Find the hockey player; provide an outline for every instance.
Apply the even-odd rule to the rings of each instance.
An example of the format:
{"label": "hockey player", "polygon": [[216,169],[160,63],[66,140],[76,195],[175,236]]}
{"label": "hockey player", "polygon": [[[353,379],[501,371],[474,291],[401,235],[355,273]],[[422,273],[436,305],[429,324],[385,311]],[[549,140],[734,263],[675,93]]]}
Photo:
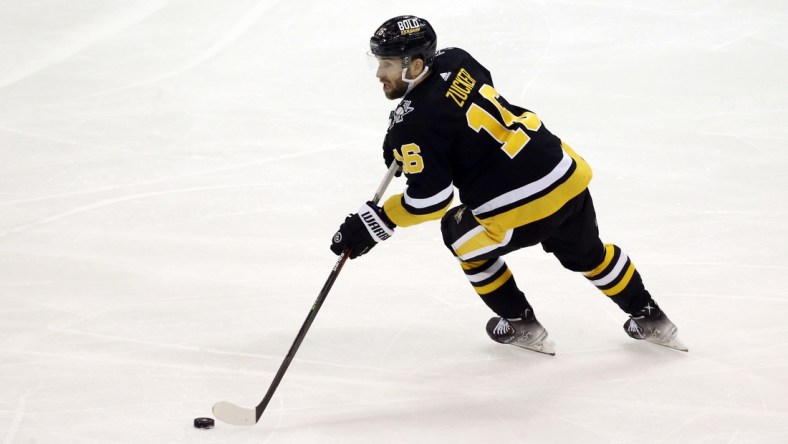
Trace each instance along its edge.
{"label": "hockey player", "polygon": [[[495,341],[554,355],[554,350],[524,293],[519,289],[502,256],[520,248],[541,244],[544,251],[553,253],[565,268],[582,274],[630,317],[623,326],[628,336],[687,351],[676,338],[677,329],[648,293],[633,262],[619,246],[601,242],[591,195],[587,187],[593,175],[589,166],[568,144],[550,132],[535,113],[508,102],[495,88],[489,71],[461,48],[447,48],[436,52],[437,36],[428,21],[414,16],[398,16],[383,23],[370,39],[370,56],[377,60],[377,77],[388,100],[402,99],[391,113],[383,146],[384,163],[399,162],[408,181],[403,193],[392,196],[380,207],[368,202],[344,220],[332,241],[331,250],[338,255],[349,248],[351,260],[366,253],[378,243],[391,237],[395,228],[440,219],[444,243],[458,260],[469,281],[482,300],[496,315],[486,325],[487,334]],[[462,204],[450,209],[456,186]]]}

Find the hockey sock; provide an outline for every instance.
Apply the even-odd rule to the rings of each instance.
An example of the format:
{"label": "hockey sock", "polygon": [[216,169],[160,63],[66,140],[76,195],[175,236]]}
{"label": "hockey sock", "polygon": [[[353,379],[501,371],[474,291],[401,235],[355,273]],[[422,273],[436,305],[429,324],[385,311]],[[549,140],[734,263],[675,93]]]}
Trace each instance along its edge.
{"label": "hockey sock", "polygon": [[526,309],[531,308],[524,295],[518,288],[511,272],[501,258],[461,263],[463,269],[470,282],[485,304],[494,312],[500,316],[510,319],[518,318],[522,316]]}
{"label": "hockey sock", "polygon": [[605,244],[605,255],[603,261],[594,269],[583,274],[588,280],[620,307],[624,311],[631,314],[641,309],[651,298],[650,294],[646,291],[640,275],[631,259],[618,246],[611,244]]}

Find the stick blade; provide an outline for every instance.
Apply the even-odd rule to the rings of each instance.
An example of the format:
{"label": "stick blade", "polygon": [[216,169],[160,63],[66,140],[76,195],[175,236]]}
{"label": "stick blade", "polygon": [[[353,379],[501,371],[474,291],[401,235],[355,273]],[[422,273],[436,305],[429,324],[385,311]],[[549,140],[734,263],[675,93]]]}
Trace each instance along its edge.
{"label": "stick blade", "polygon": [[246,408],[224,401],[220,401],[213,405],[212,411],[214,416],[221,421],[230,424],[240,426],[251,426],[257,423],[257,418],[255,408]]}

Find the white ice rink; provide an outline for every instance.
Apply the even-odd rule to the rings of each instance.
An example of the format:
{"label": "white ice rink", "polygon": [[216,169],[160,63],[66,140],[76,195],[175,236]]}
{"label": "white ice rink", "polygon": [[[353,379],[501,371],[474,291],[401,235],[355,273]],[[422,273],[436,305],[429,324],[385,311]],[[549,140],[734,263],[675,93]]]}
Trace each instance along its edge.
{"label": "white ice rink", "polygon": [[[590,443],[788,443],[788,4],[783,0],[396,1],[238,0],[0,0],[0,444],[198,443]],[[439,45],[464,47],[491,70],[498,90],[511,101],[537,112],[549,129],[572,145],[595,168],[592,186],[603,239],[620,245],[631,255],[652,294],[679,327],[689,354],[630,340],[621,329],[627,316],[579,275],[567,271],[538,247],[510,254],[506,259],[555,343],[558,355],[551,357],[491,342],[483,330],[491,313],[477,297],[442,242],[437,222],[402,230],[361,260],[348,261],[263,418],[252,428],[218,423],[212,431],[193,429],[192,418],[211,415],[211,406],[220,399],[251,407],[260,401],[336,260],[327,247],[340,221],[371,196],[385,171],[379,149],[391,108],[364,57],[371,32],[388,17],[410,13],[427,17],[439,33]],[[387,194],[402,191],[402,178],[394,180]]]}

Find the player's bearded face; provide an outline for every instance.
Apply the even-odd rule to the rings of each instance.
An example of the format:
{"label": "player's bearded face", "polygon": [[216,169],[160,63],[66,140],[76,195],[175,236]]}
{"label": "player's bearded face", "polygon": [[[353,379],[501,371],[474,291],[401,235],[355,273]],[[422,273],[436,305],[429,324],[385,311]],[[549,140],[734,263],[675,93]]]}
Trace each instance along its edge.
{"label": "player's bearded face", "polygon": [[[384,93],[389,100],[402,98],[407,90],[408,84],[402,80],[402,64],[399,58],[382,57],[377,59],[378,65],[376,75],[382,84]],[[409,72],[405,74],[409,79]]]}

